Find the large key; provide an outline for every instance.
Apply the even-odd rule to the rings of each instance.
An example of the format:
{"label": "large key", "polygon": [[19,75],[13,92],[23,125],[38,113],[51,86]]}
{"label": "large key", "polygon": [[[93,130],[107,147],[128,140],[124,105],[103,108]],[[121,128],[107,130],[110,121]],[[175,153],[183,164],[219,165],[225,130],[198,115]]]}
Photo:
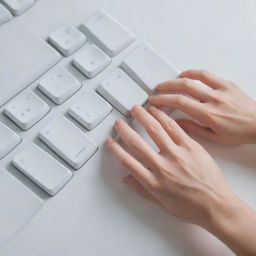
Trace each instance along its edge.
{"label": "large key", "polygon": [[53,120],[45,127],[41,131],[39,135],[40,139],[46,144],[61,157],[75,169],[79,169],[96,151],[98,147],[97,147],[95,143],[78,128],[73,124],[69,121],[63,117],[58,117]]}
{"label": "large key", "polygon": [[146,43],[142,43],[131,53],[124,59],[121,66],[126,72],[128,74],[149,94],[153,91],[158,83],[172,79],[177,78],[179,73],[170,63],[150,46]]}
{"label": "large key", "polygon": [[56,160],[44,151],[34,144],[31,144],[17,155],[13,158],[12,164],[16,167],[29,178],[32,180],[50,195],[52,196],[62,189],[67,182],[71,179],[73,175],[71,171],[70,171]]}
{"label": "large key", "polygon": [[112,57],[116,55],[124,49],[131,43],[135,40],[134,36],[124,27],[117,21],[112,17],[108,15],[105,11],[99,10],[92,14],[85,20],[81,26],[81,30],[86,34],[90,35],[92,37],[96,40],[98,45],[110,56]]}
{"label": "large key", "polygon": [[133,105],[142,105],[146,102],[148,95],[125,73],[120,69],[116,69],[106,78],[101,82],[97,90],[100,94],[124,115],[128,116],[130,115],[130,111]]}

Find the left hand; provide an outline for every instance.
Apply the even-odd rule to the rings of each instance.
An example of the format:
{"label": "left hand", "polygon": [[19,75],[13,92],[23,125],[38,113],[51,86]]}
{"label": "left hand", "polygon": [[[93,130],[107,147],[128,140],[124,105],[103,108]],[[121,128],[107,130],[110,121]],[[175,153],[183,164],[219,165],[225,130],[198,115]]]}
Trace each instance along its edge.
{"label": "left hand", "polygon": [[166,209],[170,213],[175,216],[207,228],[211,225],[211,220],[215,219],[227,206],[227,202],[235,205],[238,201],[227,184],[218,166],[207,152],[195,141],[191,138],[168,116],[160,110],[150,106],[148,111],[138,105],[132,108],[131,114],[138,122],[142,124],[149,135],[160,149],[159,153],[155,152],[125,121],[117,120],[115,124],[115,128],[118,134],[124,142],[136,156],[136,158],[123,149],[119,143],[112,138],[107,138],[107,144],[111,150],[131,172],[131,175],[125,178],[126,182],[137,190],[142,195],[158,203]]}

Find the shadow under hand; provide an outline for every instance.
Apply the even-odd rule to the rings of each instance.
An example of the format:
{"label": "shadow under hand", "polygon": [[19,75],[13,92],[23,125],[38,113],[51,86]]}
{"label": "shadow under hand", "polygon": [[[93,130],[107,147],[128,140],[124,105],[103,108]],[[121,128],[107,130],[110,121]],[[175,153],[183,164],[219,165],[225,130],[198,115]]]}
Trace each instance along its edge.
{"label": "shadow under hand", "polygon": [[[108,150],[105,146],[102,150],[101,163],[101,171],[102,184],[108,186],[108,190],[112,198],[118,206],[124,208],[125,211],[129,212],[129,222],[132,222],[132,226],[137,226],[136,235],[136,239],[140,239],[142,243],[146,243],[148,247],[152,249],[152,255],[157,255],[153,252],[161,251],[161,248],[157,249],[155,247],[160,246],[164,246],[169,253],[168,255],[212,256],[221,255],[233,255],[229,249],[216,238],[201,228],[191,224],[184,223],[170,215],[157,205],[149,200],[143,198],[130,188],[122,183],[121,179],[127,172]],[[127,219],[121,215],[122,220],[121,221],[125,223]],[[136,251],[133,255],[141,255],[141,253]],[[152,239],[152,236],[155,240],[151,242],[147,239]],[[146,235],[142,235],[147,231]]]}

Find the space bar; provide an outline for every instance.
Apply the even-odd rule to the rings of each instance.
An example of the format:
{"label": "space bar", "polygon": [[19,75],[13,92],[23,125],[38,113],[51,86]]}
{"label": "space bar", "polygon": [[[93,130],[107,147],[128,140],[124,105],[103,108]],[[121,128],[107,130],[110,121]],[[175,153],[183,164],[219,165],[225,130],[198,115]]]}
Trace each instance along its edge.
{"label": "space bar", "polygon": [[35,40],[23,41],[23,43],[16,43],[10,42],[7,49],[1,49],[0,70],[0,107],[10,100],[13,97],[29,85],[58,62],[61,58],[60,54],[50,46],[42,40],[36,39]]}

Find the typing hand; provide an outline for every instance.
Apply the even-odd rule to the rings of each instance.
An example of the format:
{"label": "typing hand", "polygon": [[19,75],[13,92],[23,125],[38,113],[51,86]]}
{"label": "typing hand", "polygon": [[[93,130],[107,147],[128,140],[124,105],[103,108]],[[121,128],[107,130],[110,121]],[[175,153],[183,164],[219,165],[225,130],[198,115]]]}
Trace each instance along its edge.
{"label": "typing hand", "polygon": [[[149,98],[150,103],[158,107],[169,107],[180,110],[197,119],[200,123],[185,119],[181,119],[177,120],[178,124],[186,131],[193,135],[200,136],[227,145],[235,145],[252,143],[256,143],[256,102],[252,99],[236,85],[229,81],[220,78],[207,71],[195,70],[189,70],[181,73],[180,78],[164,82],[158,85],[156,89],[160,94]],[[197,79],[206,85],[206,87],[197,83]],[[193,99],[178,93],[182,93],[193,97]],[[168,94],[173,92],[178,94]]]}
{"label": "typing hand", "polygon": [[129,170],[131,174],[123,179],[130,185],[145,197],[150,199],[165,208],[169,213],[192,223],[198,224],[219,238],[237,254],[243,256],[256,255],[256,247],[255,243],[256,231],[256,215],[251,209],[234,195],[227,184],[218,166],[206,151],[196,142],[192,139],[178,126],[176,122],[166,115],[165,113],[154,107],[150,107],[148,111],[138,106],[134,106],[131,112],[133,117],[143,126],[160,150],[160,153],[155,152],[127,123],[121,120],[116,121],[115,128],[117,132],[123,141],[135,155],[135,157],[122,148],[120,144],[114,139],[110,137],[105,141],[110,149],[121,161]]}
{"label": "typing hand", "polygon": [[232,201],[234,197],[229,188],[218,166],[206,151],[196,142],[192,139],[169,117],[163,112],[153,107],[149,108],[148,113],[143,107],[135,106],[131,112],[132,116],[142,125],[161,151],[157,154],[125,121],[119,120],[115,122],[115,129],[123,141],[135,155],[134,157],[124,150],[116,140],[112,138],[107,138],[107,144],[111,150],[131,172],[131,175],[125,178],[126,182],[137,190],[141,194],[146,197],[155,201],[165,208],[173,215],[194,223],[204,226],[221,204],[227,201]]}

